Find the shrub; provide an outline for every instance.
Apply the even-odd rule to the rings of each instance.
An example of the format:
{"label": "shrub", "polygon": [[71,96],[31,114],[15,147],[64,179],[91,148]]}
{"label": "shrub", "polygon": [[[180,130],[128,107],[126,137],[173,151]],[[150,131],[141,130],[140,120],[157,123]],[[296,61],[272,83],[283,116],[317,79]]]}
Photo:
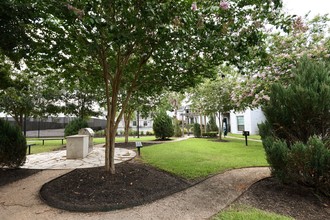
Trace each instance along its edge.
{"label": "shrub", "polygon": [[207,132],[216,132],[218,131],[218,127],[216,123],[216,121],[214,115],[211,115],[210,118],[209,123],[208,121],[207,126],[206,128]]}
{"label": "shrub", "polygon": [[327,137],[330,126],[330,66],[323,62],[312,61],[305,57],[298,64],[297,68],[292,70],[292,72],[295,76],[294,80],[289,82],[288,86],[277,83],[271,86],[270,101],[263,108],[268,123],[269,123],[271,131],[267,131],[266,133],[272,133],[278,138],[286,140],[287,143],[292,144],[299,141],[306,144],[310,136],[318,135],[323,139]]}
{"label": "shrub", "polygon": [[146,131],[146,135],[149,136],[153,135],[155,134],[151,131]]}
{"label": "shrub", "polygon": [[198,138],[202,137],[201,136],[200,124],[196,123],[195,122],[193,129],[194,137]]}
{"label": "shrub", "polygon": [[26,140],[21,131],[17,126],[12,125],[6,121],[0,119],[0,166],[3,167],[16,168],[24,164],[26,157],[26,151],[27,149]]}
{"label": "shrub", "polygon": [[131,136],[138,136],[138,134],[137,130],[135,130],[129,129],[128,135]]}
{"label": "shrub", "polygon": [[182,132],[179,121],[177,119],[173,119],[175,120],[174,127],[174,136],[177,137],[181,137],[182,136]]}
{"label": "shrub", "polygon": [[89,126],[88,125],[87,121],[84,121],[86,120],[80,118],[76,118],[66,125],[65,130],[64,132],[65,136],[75,135],[78,134],[78,133],[81,128],[85,128]]}
{"label": "shrub", "polygon": [[216,137],[217,137],[218,133],[219,132],[205,132],[207,133],[203,133],[202,136],[205,137],[213,137],[211,138]]}
{"label": "shrub", "polygon": [[263,108],[267,121],[259,126],[259,132],[261,136],[266,153],[267,159],[271,167],[272,174],[280,180],[287,183],[292,182],[311,186],[329,196],[330,194],[330,150],[329,146],[330,114],[330,66],[323,62],[309,60],[305,56],[292,71],[295,77],[287,86],[280,84],[275,84],[271,86],[270,101]]}
{"label": "shrub", "polygon": [[264,139],[263,140],[263,145],[265,149],[266,155],[267,160],[270,165],[272,175],[279,179],[281,181],[285,183],[289,183],[290,182],[290,178],[287,174],[288,152],[289,150],[285,142],[281,141],[276,141],[275,143],[273,139],[269,137]]}
{"label": "shrub", "polygon": [[95,131],[95,132],[94,136],[97,137],[104,137],[105,135],[105,130],[99,130]]}
{"label": "shrub", "polygon": [[166,112],[160,112],[155,116],[153,126],[153,130],[155,134],[156,138],[162,139],[166,139],[173,136],[174,134],[174,128],[173,126],[171,117],[166,114]]}
{"label": "shrub", "polygon": [[288,147],[287,143],[279,140],[274,142],[269,139],[269,145],[266,147],[267,159],[271,166],[272,174],[284,183],[289,183],[293,182],[313,187],[320,192],[330,197],[330,151],[318,137],[311,137],[306,145],[301,142],[298,142],[292,145],[290,150]]}

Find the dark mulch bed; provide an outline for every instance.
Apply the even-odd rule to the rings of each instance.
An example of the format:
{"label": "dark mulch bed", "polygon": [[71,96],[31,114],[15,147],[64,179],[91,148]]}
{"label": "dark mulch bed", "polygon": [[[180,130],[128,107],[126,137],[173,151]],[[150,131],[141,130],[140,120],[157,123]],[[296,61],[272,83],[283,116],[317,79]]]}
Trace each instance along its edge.
{"label": "dark mulch bed", "polygon": [[263,210],[293,217],[300,220],[317,220],[330,219],[330,198],[322,195],[317,195],[311,188],[294,185],[286,185],[280,184],[275,178],[267,178],[256,183],[249,188],[234,204],[242,204],[252,206]]}
{"label": "dark mulch bed", "polygon": [[42,170],[26,169],[1,169],[0,167],[0,187],[11,183],[25,178],[37,173],[41,171]]}
{"label": "dark mulch bed", "polygon": [[192,185],[177,177],[163,171],[158,170],[147,165],[135,161],[131,161],[116,165],[116,174],[112,175],[105,171],[103,167],[83,169],[77,169],[65,175],[45,184],[40,190],[40,194],[43,200],[49,205],[58,208],[73,211],[80,211],[84,212],[95,211],[105,211],[126,208],[151,202],[182,190]]}

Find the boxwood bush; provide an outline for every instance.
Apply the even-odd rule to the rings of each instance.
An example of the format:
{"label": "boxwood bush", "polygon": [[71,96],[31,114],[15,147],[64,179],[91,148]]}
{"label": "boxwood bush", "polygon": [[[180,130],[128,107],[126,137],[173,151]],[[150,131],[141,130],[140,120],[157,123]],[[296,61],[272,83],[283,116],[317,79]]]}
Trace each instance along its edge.
{"label": "boxwood bush", "polygon": [[26,151],[27,149],[26,140],[21,131],[19,127],[11,125],[9,122],[0,119],[0,167],[4,167],[15,168],[20,166],[24,164],[26,157]]}

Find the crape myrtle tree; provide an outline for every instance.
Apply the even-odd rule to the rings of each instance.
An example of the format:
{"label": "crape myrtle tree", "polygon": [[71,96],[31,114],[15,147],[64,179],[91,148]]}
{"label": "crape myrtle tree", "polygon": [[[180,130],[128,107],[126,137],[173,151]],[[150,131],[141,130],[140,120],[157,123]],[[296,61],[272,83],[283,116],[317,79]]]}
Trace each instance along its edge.
{"label": "crape myrtle tree", "polygon": [[100,86],[97,85],[102,83],[99,78],[93,79],[92,76],[84,75],[79,76],[77,74],[75,78],[71,77],[71,79],[62,84],[62,88],[58,88],[62,91],[62,100],[65,104],[60,111],[67,115],[73,115],[79,118],[83,119],[87,119],[92,116],[96,117],[102,115],[102,112],[98,108],[104,106],[105,102],[104,95],[103,97],[104,92]]}
{"label": "crape myrtle tree", "polygon": [[[33,45],[33,42],[27,32],[28,26],[31,24],[35,17],[35,11],[33,10],[33,6],[24,0],[7,0],[0,2],[0,27],[1,31],[0,36],[0,47],[1,61],[3,61],[4,56],[8,59],[12,60],[17,64],[22,58],[26,57],[28,53],[31,49]],[[0,76],[2,80],[3,73],[2,70]]]}
{"label": "crape myrtle tree", "polygon": [[46,113],[53,114],[59,110],[54,103],[59,99],[58,91],[53,86],[50,88],[44,77],[39,77],[34,72],[29,70],[25,64],[25,60],[34,59],[31,55],[34,49],[36,44],[31,33],[35,31],[34,23],[40,18],[32,3],[36,1],[22,0],[8,0],[0,2],[0,27],[1,31],[0,36],[1,40],[0,45],[0,111],[4,112],[12,116],[19,127],[23,126],[24,116],[38,117],[42,116]]}
{"label": "crape myrtle tree", "polygon": [[199,85],[197,90],[191,95],[191,100],[194,106],[203,106],[203,111],[208,115],[213,114],[217,115],[219,125],[218,129],[219,135],[219,139],[223,138],[222,137],[222,114],[231,110],[235,108],[236,104],[232,101],[231,94],[239,91],[233,89],[238,81],[237,73],[227,66],[222,66],[224,67],[219,68],[219,75],[213,80],[208,79],[203,83]]}
{"label": "crape myrtle tree", "polygon": [[[236,64],[241,67],[253,56],[257,56],[264,53],[262,46],[263,36],[263,25],[269,23],[281,25],[286,18],[280,15],[280,9],[282,2],[278,0],[270,1],[251,0],[227,1],[216,2],[212,1],[197,1],[193,3],[191,1],[175,0],[158,1],[154,0],[144,1],[118,1],[100,0],[60,1],[49,0],[38,2],[43,18],[36,22],[36,38],[43,38],[40,42],[50,47],[49,51],[44,50],[38,55],[43,56],[49,52],[59,65],[75,56],[75,61],[80,63],[87,62],[93,69],[92,73],[103,79],[103,84],[98,86],[103,86],[106,100],[107,116],[105,166],[107,171],[115,172],[114,161],[114,152],[115,136],[118,125],[133,93],[141,87],[164,88],[170,90],[177,91],[193,86],[203,78],[211,75],[213,66],[226,60]],[[120,99],[120,91],[123,87],[126,91],[125,99]]]}
{"label": "crape myrtle tree", "polygon": [[321,16],[319,15],[310,20],[307,18],[297,17],[291,26],[290,32],[284,33],[280,31],[272,31],[267,40],[268,48],[267,56],[265,57],[264,61],[269,63],[265,65],[255,66],[250,73],[245,76],[244,80],[233,89],[240,91],[232,96],[233,100],[237,103],[237,108],[248,106],[254,108],[266,103],[269,101],[269,96],[271,85],[276,82],[285,85],[289,85],[295,78],[295,74],[290,70],[296,66],[300,58],[306,55],[315,60],[329,59],[330,53],[329,22],[329,18],[327,15]]}

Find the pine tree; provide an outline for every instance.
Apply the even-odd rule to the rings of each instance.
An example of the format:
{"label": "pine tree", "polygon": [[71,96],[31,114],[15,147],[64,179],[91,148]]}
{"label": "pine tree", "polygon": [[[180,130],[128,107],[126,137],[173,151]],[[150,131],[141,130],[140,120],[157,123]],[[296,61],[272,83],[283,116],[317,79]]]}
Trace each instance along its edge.
{"label": "pine tree", "polygon": [[310,136],[316,135],[319,136],[323,139],[327,138],[330,126],[330,64],[320,61],[314,61],[305,57],[299,61],[299,63],[296,69],[293,69],[292,72],[295,76],[294,80],[286,87],[280,84],[274,84],[271,89],[270,102],[263,109],[267,120],[270,125],[275,136],[285,140],[289,143],[300,141],[306,144]]}

